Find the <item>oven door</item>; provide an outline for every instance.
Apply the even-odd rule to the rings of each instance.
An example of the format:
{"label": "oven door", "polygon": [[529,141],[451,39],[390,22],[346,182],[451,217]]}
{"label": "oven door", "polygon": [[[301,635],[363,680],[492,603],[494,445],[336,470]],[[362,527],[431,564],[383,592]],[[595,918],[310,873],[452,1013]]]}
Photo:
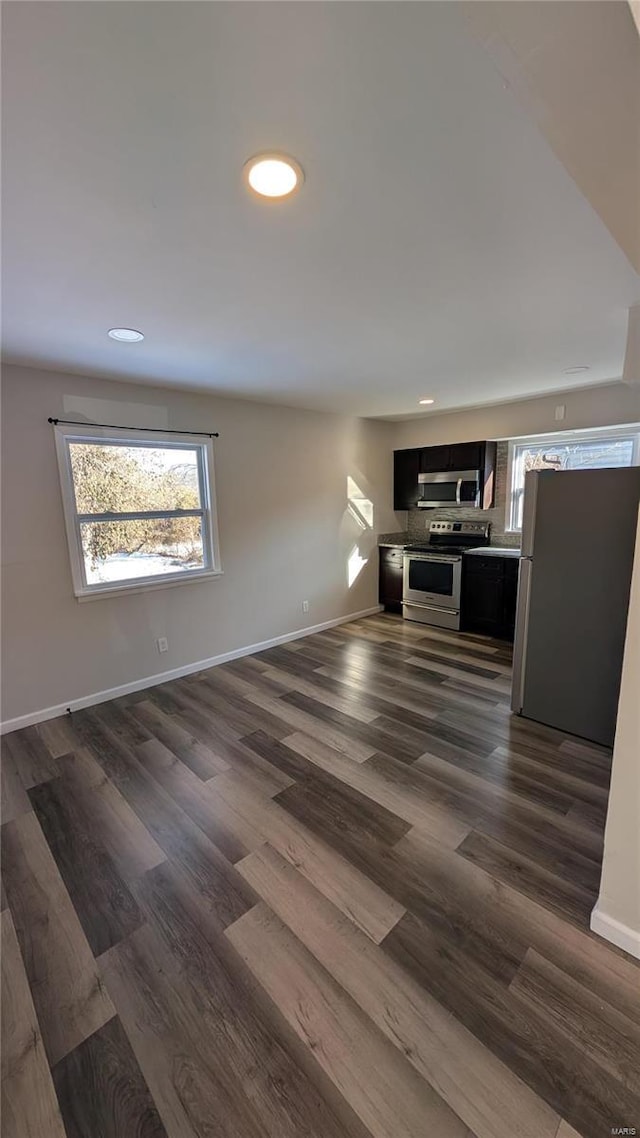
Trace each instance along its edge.
{"label": "oven door", "polygon": [[418,508],[436,508],[477,507],[480,503],[480,493],[481,479],[479,470],[453,471],[418,474]]}
{"label": "oven door", "polygon": [[462,558],[457,556],[434,555],[426,553],[413,553],[405,552],[403,564],[403,602],[435,606],[440,609],[450,609],[456,612],[460,608],[461,574]]}

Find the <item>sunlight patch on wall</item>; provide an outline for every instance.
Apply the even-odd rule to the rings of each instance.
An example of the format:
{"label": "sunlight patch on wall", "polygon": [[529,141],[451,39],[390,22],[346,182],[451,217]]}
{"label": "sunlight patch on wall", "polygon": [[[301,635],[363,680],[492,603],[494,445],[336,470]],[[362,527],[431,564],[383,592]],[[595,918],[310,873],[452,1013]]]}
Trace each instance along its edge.
{"label": "sunlight patch on wall", "polygon": [[372,528],[374,520],[374,508],[373,503],[364,493],[352,477],[347,476],[347,485],[348,511],[352,517],[363,530]]}
{"label": "sunlight patch on wall", "polygon": [[348,587],[351,588],[364,567],[368,562],[368,558],[363,558],[357,546],[354,546],[349,556],[347,564],[347,571]]}

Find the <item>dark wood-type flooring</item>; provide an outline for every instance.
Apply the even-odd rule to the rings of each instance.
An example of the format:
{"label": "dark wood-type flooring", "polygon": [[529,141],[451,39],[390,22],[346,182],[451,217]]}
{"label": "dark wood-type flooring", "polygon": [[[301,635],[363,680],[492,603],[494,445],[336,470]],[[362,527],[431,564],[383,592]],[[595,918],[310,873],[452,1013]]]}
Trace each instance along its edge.
{"label": "dark wood-type flooring", "polygon": [[2,924],[3,1138],[484,1138],[606,1138],[615,1127],[640,1127],[640,968],[632,959],[589,932],[589,914],[597,897],[610,765],[606,751],[509,715],[509,647],[485,638],[432,630],[381,614],[7,736],[3,739]]}

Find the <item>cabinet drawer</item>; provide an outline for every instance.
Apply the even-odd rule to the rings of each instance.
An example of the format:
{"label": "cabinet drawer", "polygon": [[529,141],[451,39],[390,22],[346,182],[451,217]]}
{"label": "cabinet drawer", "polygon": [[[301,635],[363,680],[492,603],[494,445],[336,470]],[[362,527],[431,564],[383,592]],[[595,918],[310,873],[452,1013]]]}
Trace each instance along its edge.
{"label": "cabinet drawer", "polygon": [[402,564],[404,552],[402,548],[391,548],[381,547],[380,553],[382,561],[389,564],[396,563]]}
{"label": "cabinet drawer", "polygon": [[503,577],[505,564],[506,559],[494,556],[468,555],[464,560],[466,572],[472,574],[481,574],[484,576]]}

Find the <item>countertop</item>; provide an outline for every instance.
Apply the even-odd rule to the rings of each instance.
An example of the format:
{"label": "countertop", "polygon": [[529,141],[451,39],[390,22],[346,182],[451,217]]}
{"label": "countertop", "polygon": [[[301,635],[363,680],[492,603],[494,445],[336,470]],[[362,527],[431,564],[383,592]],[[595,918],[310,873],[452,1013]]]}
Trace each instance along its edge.
{"label": "countertop", "polygon": [[466,555],[474,555],[491,556],[513,558],[520,558],[521,554],[521,549],[517,547],[502,547],[488,545],[490,546],[475,547],[466,551]]}
{"label": "countertop", "polygon": [[[515,558],[519,559],[521,555],[521,549],[518,547],[503,547],[490,545],[471,548],[466,551],[465,555],[479,555],[511,558]],[[394,548],[403,549],[413,542],[403,541],[382,541],[377,544],[381,548]]]}

